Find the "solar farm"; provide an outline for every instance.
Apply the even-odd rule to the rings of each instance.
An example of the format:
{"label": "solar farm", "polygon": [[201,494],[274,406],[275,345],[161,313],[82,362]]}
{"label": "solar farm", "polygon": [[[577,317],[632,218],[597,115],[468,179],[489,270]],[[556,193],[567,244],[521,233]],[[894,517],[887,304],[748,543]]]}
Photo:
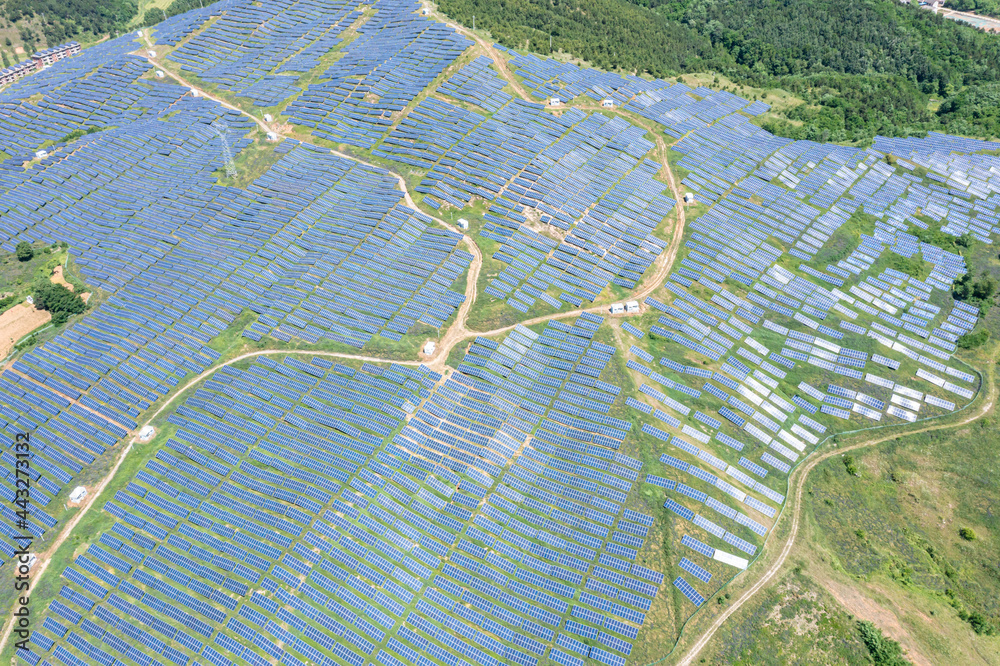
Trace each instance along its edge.
{"label": "solar farm", "polygon": [[[983,328],[980,307],[953,298],[952,284],[971,270],[966,255],[930,241],[941,236],[989,244],[1000,235],[1000,143],[936,134],[853,147],[782,139],[754,124],[769,105],[708,88],[605,72],[483,43],[408,0],[354,4],[332,0],[224,0],[99,44],[0,89],[0,245],[64,242],[98,305],[4,360],[0,368],[5,499],[15,498],[12,438],[31,432],[32,534],[39,557],[31,644],[15,649],[5,627],[5,652],[25,664],[423,666],[650,664],[669,654],[685,623],[738,576],[751,576],[787,504],[792,470],[837,434],[950,418],[978,399],[984,377],[963,360],[960,339]],[[0,511],[0,569],[15,570],[18,530],[8,501]],[[488,308],[516,323],[477,331],[466,322]],[[90,494],[81,506],[67,505],[69,493],[82,484]],[[151,442],[136,437],[147,424],[156,428]]]}

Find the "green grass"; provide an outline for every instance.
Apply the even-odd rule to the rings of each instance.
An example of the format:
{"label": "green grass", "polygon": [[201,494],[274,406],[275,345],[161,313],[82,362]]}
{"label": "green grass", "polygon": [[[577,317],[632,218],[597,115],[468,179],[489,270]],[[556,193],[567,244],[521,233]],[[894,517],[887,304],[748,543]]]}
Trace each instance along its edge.
{"label": "green grass", "polygon": [[734,614],[716,634],[700,656],[701,662],[722,666],[749,666],[787,664],[853,665],[870,663],[868,651],[861,639],[854,620],[835,600],[798,567],[787,572],[775,583]]}
{"label": "green grass", "polygon": [[[985,420],[958,430],[897,438],[874,449],[853,454],[860,476],[849,476],[842,459],[837,456],[819,465],[810,477],[804,507],[815,530],[815,545],[828,554],[834,568],[857,580],[877,581],[884,590],[926,599],[925,613],[942,603],[950,606],[953,617],[979,612],[993,627],[1000,628],[1000,566],[995,555],[1000,549],[1000,516],[995,509],[1000,502],[1000,451],[996,446],[1000,433],[995,421]],[[960,535],[962,528],[973,529],[977,539],[969,542]],[[984,646],[1000,647],[1000,639],[981,637]]]}
{"label": "green grass", "polygon": [[9,294],[15,299],[0,309],[0,313],[18,303],[24,302],[25,298],[31,293],[35,282],[49,280],[55,268],[60,265],[64,266],[64,278],[78,293],[91,292],[87,311],[79,315],[72,315],[66,323],[58,326],[52,325],[45,325],[18,341],[11,354],[15,356],[23,353],[54,338],[67,328],[86,316],[107,299],[107,293],[100,289],[94,289],[87,285],[81,276],[75,261],[63,246],[58,245],[48,246],[38,243],[34,243],[35,256],[27,262],[20,262],[11,254],[3,253],[0,257],[0,295]]}
{"label": "green grass", "polygon": [[224,169],[220,169],[215,172],[218,184],[245,189],[277,163],[282,155],[276,152],[275,148],[278,144],[267,141],[264,131],[258,126],[254,126],[247,136],[253,142],[241,150],[234,158],[234,163],[237,173],[235,177],[231,178],[227,176]]}
{"label": "green grass", "polygon": [[19,261],[14,253],[0,252],[0,297],[10,294],[18,296],[18,303],[23,300],[22,296],[26,296],[31,292],[33,284],[40,279],[48,279],[53,269],[65,260],[66,251],[58,246],[48,246],[39,242],[32,243],[34,255],[30,260],[23,262]]}

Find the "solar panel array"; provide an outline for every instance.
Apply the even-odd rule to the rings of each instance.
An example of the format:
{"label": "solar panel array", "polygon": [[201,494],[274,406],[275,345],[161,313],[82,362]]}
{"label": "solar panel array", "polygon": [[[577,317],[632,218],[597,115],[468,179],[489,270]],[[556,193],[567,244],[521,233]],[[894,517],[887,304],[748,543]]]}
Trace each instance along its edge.
{"label": "solar panel array", "polygon": [[439,87],[438,91],[459,100],[474,104],[489,112],[495,112],[512,100],[512,96],[503,90],[506,83],[492,67],[493,62],[489,57],[479,56],[471,63],[465,66]]}
{"label": "solar panel array", "polygon": [[[6,373],[3,389],[11,404],[0,419],[6,432],[37,431],[35,447],[40,501],[48,501],[136,425],[140,414],[157,400],[219,359],[213,343],[244,309],[257,313],[257,320],[241,333],[251,339],[332,341],[360,348],[376,337],[397,341],[416,324],[441,326],[465,297],[449,288],[472,261],[472,255],[459,247],[460,235],[436,227],[430,218],[405,206],[395,178],[384,171],[330,154],[327,150],[288,140],[279,148],[280,160],[246,189],[218,185],[215,171],[223,167],[220,140],[208,125],[221,118],[229,125],[231,150],[237,155],[252,142],[246,135],[253,124],[237,113],[188,94],[186,88],[137,77],[150,68],[143,60],[123,54],[136,48],[131,34],[87,50],[7,89],[1,103],[14,110],[0,140],[14,156],[0,173],[0,240],[7,251],[20,241],[67,242],[82,276],[108,296],[91,315],[20,357]],[[121,125],[49,147],[47,156],[24,169],[21,153],[86,126]],[[18,125],[18,114],[33,118],[34,135]],[[39,531],[54,526],[41,512]],[[10,543],[0,547],[6,560]]]}
{"label": "solar panel array", "polygon": [[[152,35],[184,73],[264,108],[287,104],[287,117],[322,139],[372,150],[376,157],[416,169],[420,205],[466,209],[476,198],[486,203],[480,233],[504,267],[484,290],[520,312],[593,302],[610,285],[633,290],[668,244],[660,228],[675,207],[646,131],[614,111],[621,108],[661,125],[688,173],[683,183],[708,210],[695,219],[672,273],[635,318],[609,323],[592,314],[475,340],[447,379],[424,368],[266,358],[221,369],[170,414],[170,439],[105,506],[115,524],[78,554],[22,661],[29,663],[396,664],[625,664],[650,613],[697,608],[757,554],[782,506],[788,473],[825,437],[845,429],[910,422],[956,410],[974,398],[980,380],[955,356],[958,339],[977,327],[979,310],[950,298],[951,283],[969,269],[963,256],[919,240],[928,218],[948,233],[991,242],[1000,229],[1000,167],[993,143],[932,134],[922,139],[877,139],[871,150],[776,138],[750,122],[769,106],[707,88],[607,73],[499,48],[536,101],[512,98],[491,59],[478,57],[441,76],[472,43],[405,0],[383,0],[361,7],[331,0],[225,1],[159,23]],[[231,152],[241,159],[255,124],[181,87],[156,80],[133,35],[102,42],[0,92],[0,149],[11,156],[0,168],[0,241],[68,241],[78,270],[107,297],[91,314],[20,357],[0,375],[0,428],[34,432],[34,535],[57,528],[53,503],[62,490],[138,425],[150,406],[221,359],[219,338],[245,313],[253,313],[243,337],[364,347],[380,340],[399,341],[418,324],[442,328],[465,298],[452,287],[473,260],[460,238],[406,205],[394,174],[291,139],[275,145],[276,161],[246,188],[221,185],[222,150],[210,123],[227,122]],[[876,218],[872,228],[844,242],[842,228],[856,211]],[[665,530],[676,545],[654,571],[644,564]],[[838,259],[816,260],[834,241],[846,247]],[[10,531],[0,534],[0,560],[13,555]],[[913,274],[891,268],[898,256],[922,267]],[[620,373],[627,371],[639,390],[624,396]],[[595,339],[627,340],[621,350]],[[646,464],[628,454],[655,451]]]}
{"label": "solar panel array", "polygon": [[378,0],[374,5],[375,13],[357,28],[357,37],[343,48],[343,56],[321,74],[322,81],[311,85],[287,107],[291,123],[310,128],[313,135],[330,141],[366,148],[372,148],[393,123],[393,116],[398,114],[466,49],[470,42],[450,28],[415,13],[420,4],[411,0]]}
{"label": "solar panel array", "polygon": [[664,577],[635,561],[653,518],[622,507],[642,463],[616,452],[632,425],[605,415],[621,390],[598,379],[615,350],[592,340],[601,318],[586,317],[570,325],[552,321],[540,335],[519,327],[501,342],[477,339],[457,372],[446,380],[424,368],[333,365],[323,359],[259,359],[246,369],[222,368],[168,418],[176,429],[164,447],[104,507],[117,521],[63,573],[64,585],[35,641],[35,659],[110,658],[146,659],[161,654],[179,665],[201,657],[213,663],[248,663],[272,657],[284,662],[417,663],[420,653],[487,664],[536,664],[551,649],[623,663]]}
{"label": "solar panel array", "polygon": [[[658,320],[647,330],[654,338],[674,343],[655,368],[645,365],[653,355],[639,341],[626,365],[640,377],[642,398],[627,403],[639,414],[654,415],[661,425],[643,424],[643,432],[668,445],[661,462],[670,472],[646,478],[646,482],[665,490],[667,511],[681,519],[703,559],[678,564],[695,582],[679,577],[673,585],[697,607],[706,597],[697,587],[712,559],[741,568],[758,549],[740,528],[764,537],[784,498],[769,483],[780,480],[828,433],[875,424],[908,422],[954,410],[974,398],[980,379],[953,356],[959,336],[972,332],[978,321],[978,309],[950,298],[951,284],[968,270],[963,256],[919,240],[913,230],[928,227],[915,213],[935,215],[932,201],[942,201],[943,191],[870,151],[777,139],[745,123],[723,121],[685,137],[676,148],[685,155],[680,163],[692,172],[686,181],[711,208],[694,222],[686,253],[665,285],[666,299],[646,298]],[[844,258],[823,267],[812,260],[856,210],[875,217],[874,228]],[[890,253],[924,262],[920,276],[886,267],[883,257]],[[970,163],[961,155],[924,157],[911,141],[905,157],[925,164]],[[996,206],[988,198],[963,205],[981,220],[995,213]],[[719,418],[686,406],[685,396],[708,403]],[[980,238],[991,242],[995,230],[980,225]],[[696,357],[714,370],[686,365]],[[797,377],[816,378],[788,384],[792,369]],[[941,142],[929,139],[930,149],[941,151]],[[963,199],[951,191],[950,205]]]}

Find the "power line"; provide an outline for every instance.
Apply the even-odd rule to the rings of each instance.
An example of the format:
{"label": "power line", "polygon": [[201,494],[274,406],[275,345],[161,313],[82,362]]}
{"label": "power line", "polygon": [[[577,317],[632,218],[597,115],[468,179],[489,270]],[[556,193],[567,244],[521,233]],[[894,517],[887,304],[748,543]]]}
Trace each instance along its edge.
{"label": "power line", "polygon": [[210,126],[219,137],[222,144],[222,151],[225,167],[227,177],[233,178],[238,174],[228,140],[229,130],[228,125],[220,119],[216,119]]}

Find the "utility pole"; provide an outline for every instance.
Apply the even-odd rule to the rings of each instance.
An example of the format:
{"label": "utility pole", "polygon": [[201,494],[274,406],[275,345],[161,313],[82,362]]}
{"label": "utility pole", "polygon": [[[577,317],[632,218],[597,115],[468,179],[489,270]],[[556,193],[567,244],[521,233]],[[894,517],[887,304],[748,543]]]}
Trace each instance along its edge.
{"label": "utility pole", "polygon": [[228,140],[229,129],[225,122],[220,119],[216,119],[210,126],[219,137],[222,144],[222,153],[227,177],[234,178],[237,174],[237,172]]}
{"label": "utility pole", "polygon": [[473,15],[472,19],[472,30],[475,31],[475,15]]}

